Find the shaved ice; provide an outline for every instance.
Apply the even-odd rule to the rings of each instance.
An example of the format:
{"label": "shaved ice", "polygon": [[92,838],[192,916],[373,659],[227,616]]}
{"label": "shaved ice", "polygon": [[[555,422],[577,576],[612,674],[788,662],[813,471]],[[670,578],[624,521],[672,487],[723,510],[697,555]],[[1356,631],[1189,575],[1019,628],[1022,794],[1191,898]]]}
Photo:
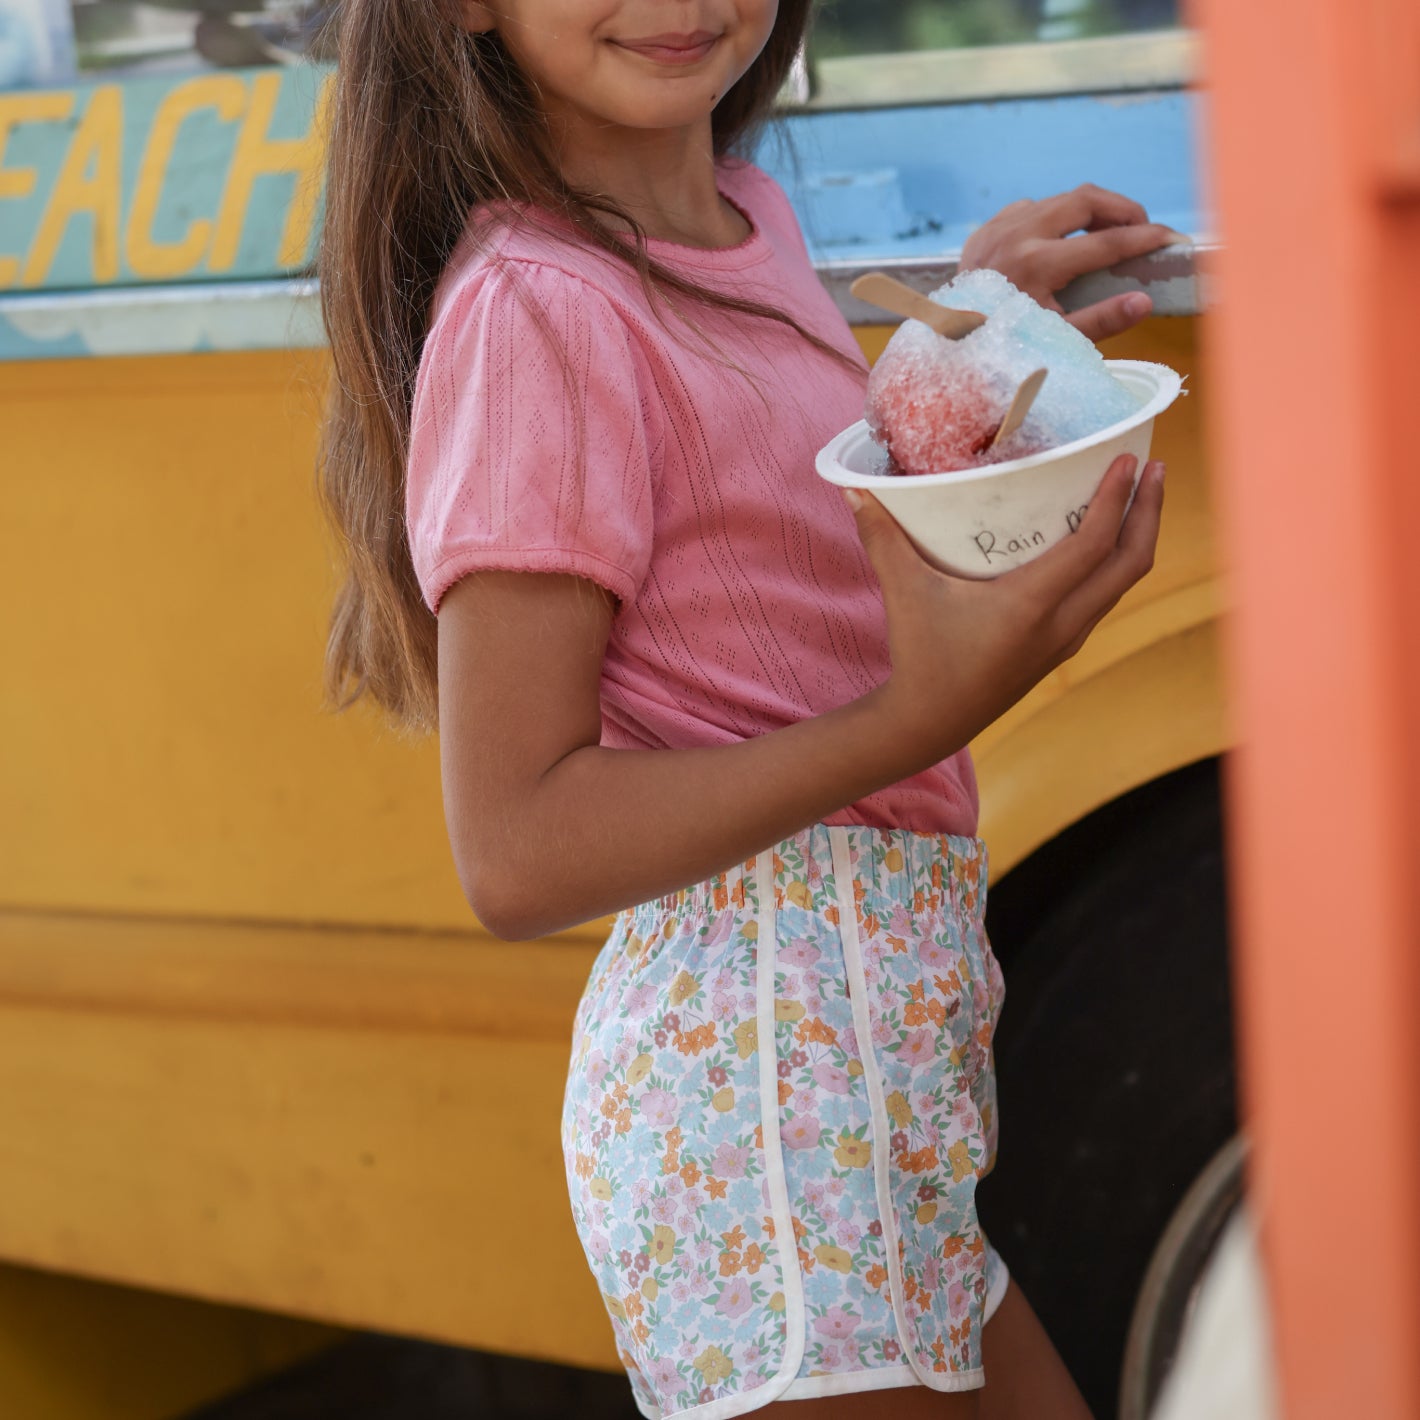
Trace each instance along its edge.
{"label": "shaved ice", "polygon": [[[987,323],[957,341],[941,337],[920,321],[907,320],[895,332],[874,367],[868,382],[866,416],[874,438],[887,450],[891,472],[910,474],[949,472],[1022,457],[1090,436],[1136,413],[1141,402],[1110,374],[1097,348],[1061,316],[1040,306],[997,272],[983,269],[964,272],[930,295],[939,304],[987,315]],[[1026,376],[1042,366],[1050,372],[1023,426],[997,447],[989,447],[1017,389]]]}

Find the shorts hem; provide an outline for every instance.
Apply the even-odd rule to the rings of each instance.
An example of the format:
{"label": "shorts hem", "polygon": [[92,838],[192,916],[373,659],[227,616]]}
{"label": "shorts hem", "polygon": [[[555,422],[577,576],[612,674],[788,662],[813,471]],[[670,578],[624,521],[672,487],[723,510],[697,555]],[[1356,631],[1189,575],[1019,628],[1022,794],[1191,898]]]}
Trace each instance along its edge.
{"label": "shorts hem", "polygon": [[[902,1365],[796,1378],[777,1399],[782,1400],[814,1399],[819,1397],[925,1385],[909,1364]],[[938,1374],[933,1373],[933,1381],[927,1388],[942,1391],[959,1391],[979,1388],[985,1384],[984,1369]]]}
{"label": "shorts hem", "polygon": [[781,1401],[809,1400],[824,1397],[897,1388],[921,1387],[940,1392],[958,1392],[981,1388],[985,1383],[984,1369],[979,1368],[961,1372],[931,1373],[931,1382],[924,1382],[909,1364],[847,1372],[796,1377],[781,1391],[771,1384],[672,1412],[648,1411],[638,1404],[639,1411],[650,1420],[728,1420]]}

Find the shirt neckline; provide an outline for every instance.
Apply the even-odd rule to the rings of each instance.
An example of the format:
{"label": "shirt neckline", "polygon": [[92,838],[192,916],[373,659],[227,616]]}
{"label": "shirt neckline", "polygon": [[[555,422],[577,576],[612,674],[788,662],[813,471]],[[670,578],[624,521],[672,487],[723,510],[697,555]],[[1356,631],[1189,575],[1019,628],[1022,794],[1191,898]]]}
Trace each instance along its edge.
{"label": "shirt neckline", "polygon": [[[773,247],[759,222],[734,189],[740,172],[751,169],[751,165],[737,160],[717,165],[717,192],[748,221],[751,230],[741,241],[729,247],[703,248],[659,238],[646,238],[647,251],[667,264],[720,272],[742,270],[767,260],[773,253]],[[575,229],[565,218],[546,209],[493,202],[484,210],[492,210],[505,205],[511,210],[564,234],[573,234]]]}
{"label": "shirt neckline", "polygon": [[659,238],[646,238],[647,250],[664,254],[665,258],[679,264],[701,266],[710,269],[740,269],[765,258],[771,250],[760,225],[744,203],[726,190],[727,171],[721,169],[717,183],[718,194],[745,219],[749,227],[749,233],[735,244],[725,247],[701,247]]}

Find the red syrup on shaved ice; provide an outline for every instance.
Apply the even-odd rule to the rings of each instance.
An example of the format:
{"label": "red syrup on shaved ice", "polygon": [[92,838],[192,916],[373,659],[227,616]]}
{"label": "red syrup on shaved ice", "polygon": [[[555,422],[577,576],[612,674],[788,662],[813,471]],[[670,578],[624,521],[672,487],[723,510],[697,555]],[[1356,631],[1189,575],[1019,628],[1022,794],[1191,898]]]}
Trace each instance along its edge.
{"label": "red syrup on shaved ice", "polygon": [[[967,271],[931,295],[941,305],[977,311],[989,317],[984,325],[957,341],[940,336],[920,321],[908,320],[893,335],[869,377],[865,414],[874,438],[887,452],[885,472],[913,475],[951,472],[1021,458],[1085,437],[1129,417],[1139,409],[1138,398],[1111,375],[1095,346],[1059,315],[1045,309],[995,271]],[[1023,426],[997,446],[991,444],[1018,386],[1034,369],[1047,368],[1047,379]]]}

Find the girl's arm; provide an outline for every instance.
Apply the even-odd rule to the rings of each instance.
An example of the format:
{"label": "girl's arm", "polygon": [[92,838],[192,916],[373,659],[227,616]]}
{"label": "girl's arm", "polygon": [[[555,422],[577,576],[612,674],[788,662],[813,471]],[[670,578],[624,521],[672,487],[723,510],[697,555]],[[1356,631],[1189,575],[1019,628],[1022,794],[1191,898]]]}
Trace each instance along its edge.
{"label": "girl's arm", "polygon": [[1149,465],[1126,518],[1134,460],[1124,457],[1113,464],[1077,533],[1027,566],[987,583],[939,574],[922,559],[876,500],[866,497],[857,512],[861,536],[882,585],[893,669],[886,684],[841,708],[744,742],[705,749],[635,751],[600,747],[599,680],[614,609],[610,595],[579,577],[482,571],[463,578],[444,596],[439,615],[439,691],[444,802],[453,855],[469,904],[490,932],[514,940],[543,935],[703,880],[877,790],[921,771],[963,747],[1081,644],[1095,624],[1152,565],[1162,499],[1162,465]]}

